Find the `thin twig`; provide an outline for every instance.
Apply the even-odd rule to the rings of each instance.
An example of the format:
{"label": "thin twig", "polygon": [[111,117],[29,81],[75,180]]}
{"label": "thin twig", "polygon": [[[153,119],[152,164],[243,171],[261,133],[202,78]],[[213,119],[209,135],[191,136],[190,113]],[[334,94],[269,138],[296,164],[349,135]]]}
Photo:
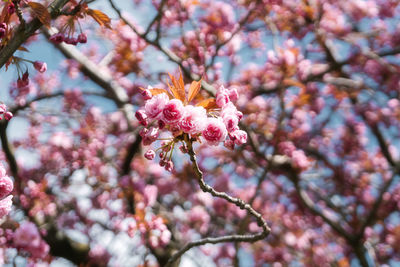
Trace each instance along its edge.
{"label": "thin twig", "polygon": [[190,242],[187,244],[171,257],[167,263],[166,267],[171,266],[171,264],[181,257],[185,252],[194,247],[200,246],[206,244],[215,244],[225,242],[255,242],[263,239],[267,237],[271,230],[267,223],[262,216],[262,215],[253,209],[252,206],[245,202],[241,199],[233,197],[224,192],[217,191],[212,187],[204,182],[203,174],[198,165],[195,152],[193,151],[192,141],[188,141],[188,148],[190,159],[193,165],[193,169],[197,177],[197,180],[202,191],[205,192],[210,193],[212,196],[222,198],[233,204],[237,206],[241,209],[245,209],[251,216],[255,217],[258,224],[262,229],[262,231],[256,234],[238,235],[240,234],[233,235],[229,235],[215,238],[211,237],[202,239],[195,241]]}

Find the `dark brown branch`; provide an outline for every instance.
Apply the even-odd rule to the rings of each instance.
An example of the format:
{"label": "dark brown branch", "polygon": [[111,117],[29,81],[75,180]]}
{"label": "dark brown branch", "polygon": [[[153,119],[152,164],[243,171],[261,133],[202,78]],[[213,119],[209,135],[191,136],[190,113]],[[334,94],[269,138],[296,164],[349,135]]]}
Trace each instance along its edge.
{"label": "dark brown branch", "polygon": [[[157,11],[157,14],[149,24],[147,27],[147,28],[143,35],[146,36],[147,36],[150,31],[152,27],[156,22],[160,23],[161,20],[163,15],[163,9],[165,5],[167,2],[167,0],[162,0],[159,7]],[[115,10],[115,6],[113,6],[114,8]],[[157,32],[159,31],[157,28]]]}
{"label": "dark brown branch", "polygon": [[12,1],[15,7],[15,10],[17,15],[20,22],[21,28],[24,28],[26,23],[23,17],[21,9],[19,5],[20,0],[14,0]]}
{"label": "dark brown branch", "polygon": [[140,146],[142,139],[140,136],[141,135],[137,135],[136,139],[134,142],[133,141],[129,147],[123,163],[122,166],[121,171],[121,175],[128,175],[131,169],[130,165],[133,158],[140,150]]}

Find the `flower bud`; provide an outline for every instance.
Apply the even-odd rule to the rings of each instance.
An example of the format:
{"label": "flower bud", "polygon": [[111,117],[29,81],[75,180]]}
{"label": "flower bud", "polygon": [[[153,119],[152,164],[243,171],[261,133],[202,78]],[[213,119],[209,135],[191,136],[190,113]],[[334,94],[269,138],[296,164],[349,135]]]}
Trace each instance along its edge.
{"label": "flower bud", "polygon": [[166,162],[165,166],[165,170],[170,171],[168,172],[172,172],[174,166],[172,161],[167,161],[169,162]]}
{"label": "flower bud", "polygon": [[53,35],[48,39],[54,43],[59,44],[65,40],[65,38],[63,34],[59,33]]}
{"label": "flower bud", "polygon": [[144,155],[145,158],[149,160],[153,160],[155,156],[155,154],[154,150],[148,150]]}
{"label": "flower bud", "polygon": [[139,123],[145,126],[147,126],[148,122],[147,120],[147,116],[144,110],[141,109],[137,111],[136,110],[135,117],[138,119]]}
{"label": "flower bud", "polygon": [[7,110],[7,108],[5,104],[0,104],[0,114],[4,114]]}
{"label": "flower bud", "polygon": [[44,73],[47,69],[47,64],[45,62],[39,61],[35,61],[33,64],[34,68],[41,73]]}
{"label": "flower bud", "polygon": [[8,111],[8,113],[7,111],[4,115],[4,117],[7,121],[10,120],[13,116],[13,114],[12,113]]}
{"label": "flower bud", "polygon": [[87,43],[87,35],[84,33],[82,33],[78,35],[77,41],[80,43]]}
{"label": "flower bud", "polygon": [[144,100],[148,100],[152,98],[152,95],[150,91],[146,89],[147,90],[142,90],[141,93],[142,97],[143,95]]}

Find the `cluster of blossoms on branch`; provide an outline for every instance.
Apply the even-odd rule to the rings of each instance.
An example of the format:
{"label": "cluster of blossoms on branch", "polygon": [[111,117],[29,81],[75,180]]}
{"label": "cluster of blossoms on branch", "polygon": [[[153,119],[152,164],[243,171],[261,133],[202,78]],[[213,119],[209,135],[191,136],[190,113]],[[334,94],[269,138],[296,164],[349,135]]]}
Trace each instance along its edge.
{"label": "cluster of blossoms on branch", "polygon": [[80,33],[77,37],[73,37],[65,35],[62,33],[58,33],[53,35],[48,39],[57,44],[64,42],[67,44],[76,45],[79,43],[87,43],[87,35],[84,33]]}
{"label": "cluster of blossoms on branch", "polygon": [[[138,110],[135,115],[141,124],[146,127],[141,130],[140,134],[143,139],[143,145],[149,145],[158,140],[162,140],[161,147],[156,150],[162,150],[159,154],[160,158],[160,165],[170,172],[173,168],[172,153],[176,143],[181,143],[180,149],[183,153],[187,153],[188,149],[188,142],[193,141],[203,142],[215,146],[222,142],[228,149],[233,149],[235,144],[240,145],[246,143],[247,139],[247,133],[239,128],[238,124],[243,115],[236,107],[233,103],[238,99],[238,93],[235,88],[227,89],[222,86],[218,90],[215,98],[202,99],[202,96],[198,94],[201,86],[201,81],[193,81],[188,90],[188,94],[186,94],[183,80],[182,73],[178,80],[170,75],[172,81],[172,85],[168,84],[171,93],[163,89],[153,88],[143,89],[142,94],[146,101],[144,108]],[[154,159],[156,152],[153,150],[149,150],[145,153],[145,157],[150,160]],[[173,136],[166,138],[159,138],[161,131],[169,132]],[[188,104],[197,97],[201,100],[195,105]]]}

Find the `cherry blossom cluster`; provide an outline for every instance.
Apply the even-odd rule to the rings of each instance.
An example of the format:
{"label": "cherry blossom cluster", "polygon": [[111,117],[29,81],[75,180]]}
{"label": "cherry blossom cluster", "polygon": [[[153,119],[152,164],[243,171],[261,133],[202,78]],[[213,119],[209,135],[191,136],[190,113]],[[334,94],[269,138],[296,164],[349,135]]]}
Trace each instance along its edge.
{"label": "cherry blossom cluster", "polygon": [[63,42],[64,42],[67,44],[76,45],[79,43],[87,43],[87,36],[85,33],[81,33],[76,37],[67,36],[61,33],[58,33],[53,35],[48,39],[54,43],[59,44]]}
{"label": "cherry blossom cluster", "polygon": [[6,171],[4,167],[0,164],[0,218],[1,218],[8,214],[11,210],[12,200],[12,196],[8,194],[12,193],[13,187],[13,181],[6,175]]}
{"label": "cherry blossom cluster", "polygon": [[26,220],[14,233],[13,236],[13,244],[17,249],[25,251],[30,253],[31,257],[39,259],[43,258],[48,255],[50,248],[48,244],[42,239],[39,231],[35,224]]}
{"label": "cherry blossom cluster", "polygon": [[[0,114],[1,115],[3,115],[4,119],[8,121],[9,120],[13,117],[13,114],[9,111],[7,111],[7,106],[5,104],[1,103],[0,106]],[[3,118],[0,116],[0,120]]]}
{"label": "cherry blossom cluster", "polygon": [[[144,145],[149,145],[158,140],[163,140],[161,144],[159,156],[161,157],[160,165],[170,172],[173,168],[173,164],[171,160],[173,150],[176,143],[181,143],[180,149],[183,153],[187,153],[187,144],[188,140],[203,142],[209,145],[215,146],[223,142],[226,148],[233,149],[235,144],[241,145],[247,142],[247,133],[239,128],[238,124],[243,115],[236,107],[233,103],[238,99],[238,94],[237,89],[227,89],[221,86],[217,92],[216,98],[205,102],[201,102],[196,105],[185,104],[186,100],[183,102],[179,99],[174,98],[170,99],[166,92],[153,95],[151,88],[141,91],[146,101],[144,108],[138,110],[135,115],[141,124],[148,127],[142,129],[140,132]],[[154,159],[156,152],[153,150],[149,150],[145,153],[145,157],[150,160]],[[170,133],[173,137],[158,139],[162,130]]]}

